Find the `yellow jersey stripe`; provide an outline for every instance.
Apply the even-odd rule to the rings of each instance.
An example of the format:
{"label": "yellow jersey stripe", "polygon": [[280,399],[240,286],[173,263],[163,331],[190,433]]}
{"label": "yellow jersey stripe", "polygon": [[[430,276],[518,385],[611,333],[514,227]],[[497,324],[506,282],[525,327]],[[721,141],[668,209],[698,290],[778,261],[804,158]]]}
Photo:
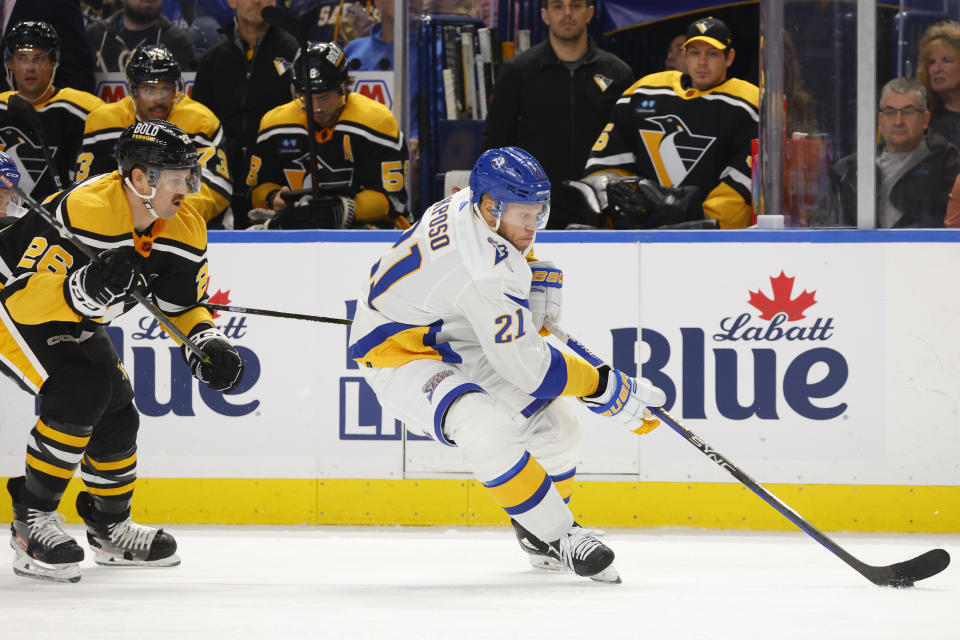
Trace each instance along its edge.
{"label": "yellow jersey stripe", "polygon": [[87,490],[91,495],[106,496],[115,496],[127,493],[132,492],[134,488],[135,481],[117,486],[105,488],[87,485]]}

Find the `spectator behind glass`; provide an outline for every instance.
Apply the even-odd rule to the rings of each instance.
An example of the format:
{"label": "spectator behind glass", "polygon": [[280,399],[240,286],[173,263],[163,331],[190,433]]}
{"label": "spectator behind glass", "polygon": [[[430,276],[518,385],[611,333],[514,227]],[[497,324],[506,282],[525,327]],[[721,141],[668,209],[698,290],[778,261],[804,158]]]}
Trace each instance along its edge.
{"label": "spectator behind glass", "polygon": [[676,71],[685,72],[685,66],[683,56],[683,45],[687,37],[683,34],[679,34],[672,39],[668,46],[664,64],[664,71]]}
{"label": "spectator behind glass", "polygon": [[[943,227],[948,199],[960,170],[960,151],[937,133],[926,131],[931,118],[923,86],[913,78],[898,78],[888,82],[881,91],[878,119],[879,130],[882,141],[876,162],[878,178],[876,188],[876,227],[881,228],[922,227]],[[830,190],[821,206],[825,219],[852,226],[857,224],[856,153],[840,160],[830,172]]]}
{"label": "spectator behind glass", "polygon": [[488,113],[483,142],[484,149],[518,146],[539,159],[551,183],[554,194],[548,228],[561,229],[580,220],[577,199],[566,194],[565,180],[575,180],[583,175],[583,167],[591,147],[607,121],[614,104],[633,79],[631,68],[615,55],[599,49],[587,34],[586,28],[595,11],[592,0],[544,0],[540,17],[549,28],[548,38],[501,66],[498,72]]}
{"label": "spectator behind glass", "polygon": [[192,41],[186,33],[172,24],[165,16],[161,15],[162,0],[123,0],[121,9],[105,20],[91,25],[86,31],[87,42],[93,51],[96,70],[100,72],[124,72],[133,51],[142,45],[162,45],[171,51],[182,70],[193,70],[195,66],[195,55]]}
{"label": "spectator behind glass", "polygon": [[951,143],[960,148],[960,23],[952,21],[944,21],[929,27],[920,42],[917,80],[926,87],[927,98],[931,113],[930,129],[946,138]]}
{"label": "spectator behind glass", "polygon": [[[91,93],[95,87],[93,63],[91,51],[83,35],[83,16],[80,6],[76,0],[4,0],[2,6],[4,11],[0,12],[0,20],[7,19],[2,24],[2,32],[5,36],[13,26],[23,21],[41,21],[50,25],[59,34],[62,56],[54,80],[55,85],[62,88],[68,87]],[[12,89],[5,77],[0,77],[0,91]]]}
{"label": "spectator behind glass", "polygon": [[227,155],[231,175],[234,180],[234,194],[232,205],[234,228],[245,228],[248,224],[246,213],[250,207],[249,196],[245,181],[261,118],[270,110],[289,101],[291,97],[289,78],[279,73],[277,60],[283,68],[289,67],[297,53],[298,44],[291,35],[266,23],[261,16],[263,8],[274,4],[274,0],[229,0],[236,17],[224,30],[227,38],[209,50],[199,61],[192,97],[210,108],[221,121],[226,137],[223,147]]}

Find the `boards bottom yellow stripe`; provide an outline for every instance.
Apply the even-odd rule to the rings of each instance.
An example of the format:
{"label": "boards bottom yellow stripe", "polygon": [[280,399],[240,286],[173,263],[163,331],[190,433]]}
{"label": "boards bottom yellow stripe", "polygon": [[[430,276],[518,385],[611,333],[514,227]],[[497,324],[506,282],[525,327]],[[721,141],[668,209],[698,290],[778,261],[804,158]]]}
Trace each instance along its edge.
{"label": "boards bottom yellow stripe", "polygon": [[[262,524],[502,526],[509,520],[480,483],[470,480],[258,479],[138,478],[134,499],[134,518],[143,522],[173,524]],[[796,527],[744,486],[732,483],[591,482],[578,480],[570,505],[577,520],[590,527],[685,527],[766,530],[792,530]],[[820,530],[960,533],[960,486],[810,485],[769,484],[764,486]],[[80,522],[73,508],[77,491],[84,489],[81,480],[73,478],[60,505],[69,522]],[[0,500],[0,522],[10,522],[13,510],[8,500]]]}

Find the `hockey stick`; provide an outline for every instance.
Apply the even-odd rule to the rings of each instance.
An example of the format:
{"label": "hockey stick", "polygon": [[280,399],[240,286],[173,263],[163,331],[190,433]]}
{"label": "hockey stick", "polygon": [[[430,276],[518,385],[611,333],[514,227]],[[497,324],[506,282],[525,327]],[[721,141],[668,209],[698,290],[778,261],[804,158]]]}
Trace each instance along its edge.
{"label": "hockey stick", "polygon": [[63,190],[63,185],[62,180],[53,161],[51,152],[44,135],[42,126],[35,108],[26,100],[16,93],[10,95],[8,102],[8,111],[10,115],[17,116],[26,120],[33,130],[38,139],[47,164],[52,174],[54,183],[57,191]]}
{"label": "hockey stick", "polygon": [[[933,549],[909,560],[886,566],[873,566],[860,561],[815,527],[699,437],[684,426],[664,409],[650,407],[651,412],[705,455],[727,471],[739,481],[811,537],[870,581],[879,586],[910,587],[917,581],[931,577],[945,570],[950,562],[950,555],[944,549]],[[561,329],[550,323],[545,323],[545,328],[592,364],[602,361]]]}
{"label": "hockey stick", "polygon": [[225,305],[205,302],[201,305],[211,309],[239,313],[253,315],[259,315],[300,320],[347,325],[352,325],[352,320],[332,317],[328,317],[260,309],[250,308],[231,305]]}
{"label": "hockey stick", "polygon": [[[31,209],[39,215],[65,238],[78,248],[92,262],[96,257],[96,253],[82,242],[62,223],[51,214],[39,203],[23,191],[8,178],[0,173],[0,183],[5,187],[11,190]],[[180,341],[192,353],[206,363],[210,363],[209,357],[204,354],[179,328],[139,291],[133,290],[130,295],[146,309],[169,333]]]}

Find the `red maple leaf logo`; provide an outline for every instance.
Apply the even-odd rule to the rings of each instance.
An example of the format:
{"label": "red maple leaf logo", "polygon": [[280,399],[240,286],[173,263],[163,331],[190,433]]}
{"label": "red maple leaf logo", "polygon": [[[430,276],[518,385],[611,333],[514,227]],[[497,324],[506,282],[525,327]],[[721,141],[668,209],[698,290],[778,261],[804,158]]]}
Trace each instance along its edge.
{"label": "red maple leaf logo", "polygon": [[774,296],[772,300],[759,291],[750,291],[749,304],[761,311],[760,319],[771,320],[779,313],[786,313],[788,322],[805,318],[803,312],[817,302],[814,298],[816,291],[804,291],[794,299],[790,298],[793,288],[794,278],[786,276],[782,270],[778,277],[770,279]]}
{"label": "red maple leaf logo", "polygon": [[[230,290],[224,291],[218,289],[216,293],[209,298],[208,302],[215,304],[225,305],[230,303],[231,301],[229,296]],[[219,312],[215,310],[211,310],[213,319],[219,317]]]}

